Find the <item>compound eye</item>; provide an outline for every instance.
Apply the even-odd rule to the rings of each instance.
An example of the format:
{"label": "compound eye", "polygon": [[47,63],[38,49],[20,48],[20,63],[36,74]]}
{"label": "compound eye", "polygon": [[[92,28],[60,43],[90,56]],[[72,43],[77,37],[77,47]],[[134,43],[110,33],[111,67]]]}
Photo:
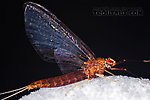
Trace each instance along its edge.
{"label": "compound eye", "polygon": [[113,66],[115,61],[113,59],[109,58],[107,62],[110,66]]}

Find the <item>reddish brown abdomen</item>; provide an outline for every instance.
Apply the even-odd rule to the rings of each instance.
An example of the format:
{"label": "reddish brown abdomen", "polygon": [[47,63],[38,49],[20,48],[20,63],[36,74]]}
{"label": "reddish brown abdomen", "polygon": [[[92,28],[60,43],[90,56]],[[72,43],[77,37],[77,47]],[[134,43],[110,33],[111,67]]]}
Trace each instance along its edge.
{"label": "reddish brown abdomen", "polygon": [[84,72],[80,70],[78,71],[72,72],[70,73],[55,77],[41,80],[35,82],[29,85],[37,85],[36,89],[37,88],[42,88],[57,87],[62,86],[77,82],[82,80],[87,79],[87,76],[83,73]]}

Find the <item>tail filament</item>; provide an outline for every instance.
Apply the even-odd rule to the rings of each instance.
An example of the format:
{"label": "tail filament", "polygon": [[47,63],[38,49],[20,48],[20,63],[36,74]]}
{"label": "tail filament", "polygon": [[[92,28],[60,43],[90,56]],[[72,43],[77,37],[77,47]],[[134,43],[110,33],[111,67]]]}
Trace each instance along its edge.
{"label": "tail filament", "polygon": [[[26,86],[18,89],[17,89],[5,92],[1,93],[0,94],[1,95],[10,93],[14,92],[16,93],[13,93],[13,94],[6,97],[0,100],[5,100],[20,93],[28,89]],[[16,90],[18,92],[15,92]]]}

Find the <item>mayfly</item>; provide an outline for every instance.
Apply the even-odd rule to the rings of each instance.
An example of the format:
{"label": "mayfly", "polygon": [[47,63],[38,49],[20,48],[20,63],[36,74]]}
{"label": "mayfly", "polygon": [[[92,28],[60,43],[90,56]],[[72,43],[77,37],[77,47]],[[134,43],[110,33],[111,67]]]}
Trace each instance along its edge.
{"label": "mayfly", "polygon": [[[105,77],[104,76],[104,71],[112,75],[115,75],[107,70],[107,69],[114,70],[125,70],[126,72],[126,69],[116,68],[114,68],[115,65],[123,62],[126,60],[123,60],[117,63],[116,61],[111,58],[98,58],[96,59],[94,54],[82,40],[81,40],[68,28],[53,14],[42,6],[38,4],[31,2],[26,2],[25,5],[24,17],[25,19],[25,27],[26,33],[34,48],[44,61],[50,62],[51,60],[55,60],[58,64],[61,70],[61,71],[64,75],[59,76],[51,78],[45,79],[40,80],[32,83],[24,87],[10,91],[6,92],[0,93],[0,95],[9,93],[17,91],[17,92],[9,96],[2,99],[3,100],[4,100],[26,90],[29,90],[37,88],[43,88],[58,87],[66,85],[80,81],[86,79],[90,80],[93,78],[100,77],[110,81],[114,81],[116,80],[111,80]],[[150,62],[150,60],[143,60],[143,62]]]}

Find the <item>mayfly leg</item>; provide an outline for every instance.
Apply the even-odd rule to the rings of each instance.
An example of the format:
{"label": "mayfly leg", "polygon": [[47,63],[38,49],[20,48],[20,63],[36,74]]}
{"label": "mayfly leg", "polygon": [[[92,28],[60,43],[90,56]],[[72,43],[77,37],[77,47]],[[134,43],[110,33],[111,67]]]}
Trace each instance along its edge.
{"label": "mayfly leg", "polygon": [[143,62],[150,62],[150,60],[143,60]]}
{"label": "mayfly leg", "polygon": [[112,73],[105,69],[105,73],[106,72],[113,76],[117,76],[116,75]]}
{"label": "mayfly leg", "polygon": [[67,96],[67,95],[71,90],[77,86],[81,85],[85,83],[88,83],[90,80],[89,79],[83,82],[81,82],[76,84],[65,93],[65,96]]}
{"label": "mayfly leg", "polygon": [[[111,68],[111,70],[122,70],[127,72],[136,77],[140,78],[142,81],[150,83],[150,82],[145,80],[141,77],[139,77],[128,70],[127,69],[117,68]],[[109,73],[111,73],[110,71]],[[149,59],[149,61],[150,61],[150,60]]]}
{"label": "mayfly leg", "polygon": [[119,80],[112,80],[105,77],[104,76],[103,74],[96,74],[98,73],[94,74],[97,76],[105,79],[112,82],[117,82]]}

